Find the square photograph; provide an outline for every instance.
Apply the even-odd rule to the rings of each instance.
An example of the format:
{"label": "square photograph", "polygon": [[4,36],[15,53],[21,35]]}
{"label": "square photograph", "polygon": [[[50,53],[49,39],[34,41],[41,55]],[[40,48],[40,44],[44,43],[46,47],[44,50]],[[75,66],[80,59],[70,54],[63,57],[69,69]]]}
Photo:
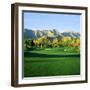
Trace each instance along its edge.
{"label": "square photograph", "polygon": [[59,13],[53,13],[41,12],[23,11],[23,39],[24,55],[24,77],[32,77],[51,76],[55,76],[76,75],[80,75],[80,26],[80,14]]}

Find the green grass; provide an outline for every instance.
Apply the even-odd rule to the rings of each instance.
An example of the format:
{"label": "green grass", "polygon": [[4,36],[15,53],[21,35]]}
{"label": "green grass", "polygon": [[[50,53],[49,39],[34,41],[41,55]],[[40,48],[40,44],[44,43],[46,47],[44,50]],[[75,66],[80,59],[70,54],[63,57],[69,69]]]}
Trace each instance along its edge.
{"label": "green grass", "polygon": [[44,49],[36,49],[29,51],[25,51],[24,54],[24,76],[27,77],[33,77],[46,76],[50,76],[65,75],[79,75],[80,73],[80,54],[76,52],[74,48],[48,48]]}

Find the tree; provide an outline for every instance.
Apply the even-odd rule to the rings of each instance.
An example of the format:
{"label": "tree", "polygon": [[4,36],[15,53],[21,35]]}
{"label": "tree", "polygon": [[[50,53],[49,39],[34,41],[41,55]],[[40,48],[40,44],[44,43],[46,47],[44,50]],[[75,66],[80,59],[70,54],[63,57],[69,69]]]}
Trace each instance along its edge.
{"label": "tree", "polygon": [[27,50],[31,48],[32,46],[32,40],[25,40],[25,47]]}
{"label": "tree", "polygon": [[38,39],[36,39],[33,41],[36,47],[40,47],[39,46],[40,43]]}
{"label": "tree", "polygon": [[79,47],[80,45],[80,39],[78,38],[73,38],[71,41],[70,46],[75,47]]}
{"label": "tree", "polygon": [[70,46],[71,38],[72,37],[63,37],[61,41],[63,46]]}
{"label": "tree", "polygon": [[58,40],[59,39],[55,38],[52,43],[52,46],[55,47],[59,47]]}
{"label": "tree", "polygon": [[78,37],[75,42],[76,44],[76,46],[80,46],[80,39]]}

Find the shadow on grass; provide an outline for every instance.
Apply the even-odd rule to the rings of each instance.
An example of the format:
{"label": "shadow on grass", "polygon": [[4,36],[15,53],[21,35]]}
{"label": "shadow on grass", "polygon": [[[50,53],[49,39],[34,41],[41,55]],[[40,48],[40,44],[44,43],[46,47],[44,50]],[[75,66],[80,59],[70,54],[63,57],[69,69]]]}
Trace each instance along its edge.
{"label": "shadow on grass", "polygon": [[42,54],[29,52],[24,52],[24,56],[27,57],[37,57],[48,58],[46,57],[50,58],[61,57],[80,57],[80,54],[76,54],[70,55],[71,54],[65,55],[54,55]]}

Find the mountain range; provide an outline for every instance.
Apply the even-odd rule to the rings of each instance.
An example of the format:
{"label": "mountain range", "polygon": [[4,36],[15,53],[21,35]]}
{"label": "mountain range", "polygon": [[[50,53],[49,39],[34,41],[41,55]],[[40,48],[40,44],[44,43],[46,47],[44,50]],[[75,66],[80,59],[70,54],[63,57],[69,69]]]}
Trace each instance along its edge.
{"label": "mountain range", "polygon": [[78,38],[80,38],[80,33],[78,32],[74,32],[70,31],[66,32],[59,32],[59,31],[55,29],[47,30],[36,30],[28,29],[24,29],[24,38],[29,38],[33,39],[38,38],[43,36],[55,38],[54,37],[62,38],[65,37]]}

